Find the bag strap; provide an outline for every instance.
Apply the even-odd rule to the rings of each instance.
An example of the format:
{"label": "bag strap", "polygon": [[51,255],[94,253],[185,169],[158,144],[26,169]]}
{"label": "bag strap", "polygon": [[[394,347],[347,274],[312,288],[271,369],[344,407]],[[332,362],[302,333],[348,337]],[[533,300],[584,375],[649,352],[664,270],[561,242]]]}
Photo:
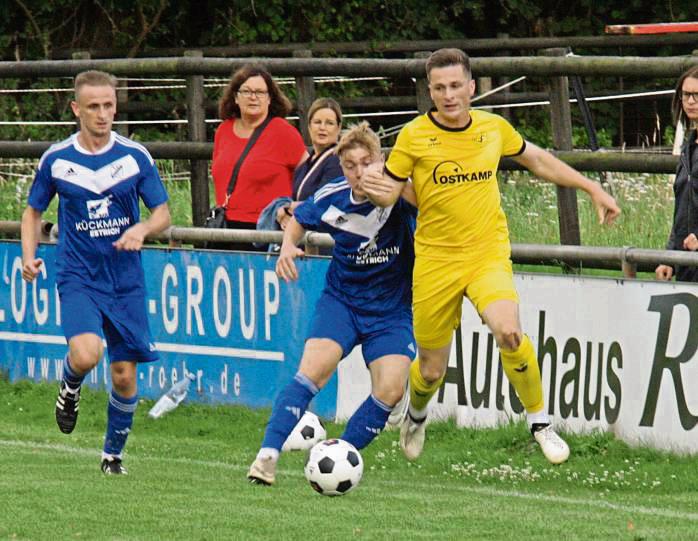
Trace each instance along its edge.
{"label": "bag strap", "polygon": [[227,189],[227,193],[226,198],[222,206],[227,209],[228,202],[234,190],[241,167],[243,162],[256,142],[259,138],[266,127],[271,121],[273,117],[267,116],[261,124],[255,128],[233,169]]}
{"label": "bag strap", "polygon": [[311,177],[314,172],[325,159],[331,155],[335,153],[336,145],[328,148],[318,157],[313,165],[305,175],[298,187],[296,195],[299,197],[306,182]]}
{"label": "bag strap", "polygon": [[694,224],[693,222],[694,216],[692,216],[695,203],[693,200],[693,185],[692,174],[694,169],[698,168],[697,164],[694,163],[694,159],[698,154],[698,129],[691,131],[691,136],[693,139],[693,146],[689,154],[689,168],[687,180],[688,200],[689,200],[687,216],[688,220],[688,233],[694,232],[693,228],[698,228],[698,223]]}

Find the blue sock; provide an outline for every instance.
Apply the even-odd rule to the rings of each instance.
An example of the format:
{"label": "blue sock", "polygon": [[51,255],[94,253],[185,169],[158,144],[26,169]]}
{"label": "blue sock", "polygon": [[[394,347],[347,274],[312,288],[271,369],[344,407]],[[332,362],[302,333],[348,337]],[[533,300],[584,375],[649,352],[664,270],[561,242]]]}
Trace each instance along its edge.
{"label": "blue sock", "polygon": [[64,358],[62,379],[66,384],[66,385],[72,389],[78,389],[81,385],[85,377],[85,374],[81,375],[76,374],[70,363],[68,354],[66,354]]}
{"label": "blue sock", "polygon": [[133,418],[137,405],[137,394],[130,398],[122,397],[112,390],[109,400],[107,429],[105,437],[104,450],[104,454],[116,456],[120,456],[125,445],[133,422]]}
{"label": "blue sock", "polygon": [[371,394],[350,418],[344,432],[340,438],[352,444],[358,449],[363,449],[381,432],[385,425],[392,410],[392,408],[376,398],[372,395]]}
{"label": "blue sock", "polygon": [[270,418],[267,425],[263,442],[261,448],[270,448],[280,451],[283,444],[293,429],[305,412],[310,402],[319,390],[313,382],[301,373],[297,373],[292,381],[280,392],[275,401]]}

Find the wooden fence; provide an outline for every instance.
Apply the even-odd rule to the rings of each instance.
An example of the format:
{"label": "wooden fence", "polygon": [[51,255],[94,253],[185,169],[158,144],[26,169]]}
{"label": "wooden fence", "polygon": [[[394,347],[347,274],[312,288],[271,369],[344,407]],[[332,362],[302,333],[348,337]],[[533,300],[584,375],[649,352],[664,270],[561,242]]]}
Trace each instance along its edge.
{"label": "wooden fence", "polygon": [[[476,77],[530,75],[547,77],[551,105],[550,110],[554,146],[562,159],[581,170],[641,171],[670,172],[675,168],[675,157],[646,154],[572,152],[571,118],[567,75],[640,77],[644,79],[658,77],[676,77],[689,66],[698,64],[698,56],[687,56],[656,58],[634,57],[570,57],[562,47],[544,50],[544,56],[472,58],[472,70]],[[30,78],[71,76],[88,69],[99,69],[121,76],[186,76],[186,102],[189,143],[145,143],[155,157],[191,159],[191,183],[193,225],[202,225],[209,207],[208,166],[212,146],[207,142],[205,129],[206,107],[204,96],[203,75],[227,75],[252,59],[248,58],[205,58],[200,51],[187,51],[185,56],[174,58],[114,59],[104,60],[86,59],[46,61],[0,62],[0,78]],[[425,52],[417,52],[413,59],[397,59],[311,58],[312,51],[294,51],[294,58],[275,58],[255,59],[263,62],[275,76],[293,76],[296,80],[298,110],[301,114],[301,126],[306,124],[304,115],[315,96],[314,76],[377,76],[416,79],[416,103],[419,111],[426,111],[431,105],[425,77]],[[562,244],[579,244],[579,225],[575,190],[558,187]],[[39,155],[49,143],[24,143],[1,141],[0,157]],[[503,168],[513,168],[512,162],[504,162]]]}

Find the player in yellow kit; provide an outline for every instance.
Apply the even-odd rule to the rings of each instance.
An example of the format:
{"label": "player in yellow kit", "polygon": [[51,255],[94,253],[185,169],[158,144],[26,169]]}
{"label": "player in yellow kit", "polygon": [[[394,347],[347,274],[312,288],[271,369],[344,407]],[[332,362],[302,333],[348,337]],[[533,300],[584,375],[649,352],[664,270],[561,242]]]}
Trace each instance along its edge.
{"label": "player in yellow kit", "polygon": [[424,446],[427,404],[442,382],[448,363],[453,332],[460,320],[463,294],[469,298],[494,336],[500,350],[504,369],[526,410],[530,431],[551,463],[563,463],[569,456],[569,447],[552,429],[545,409],[540,372],[533,344],[522,331],[519,319],[518,296],[514,286],[507,221],[501,206],[496,174],[500,157],[510,156],[537,176],[559,185],[582,189],[590,196],[602,223],[611,223],[621,213],[614,199],[599,186],[539,147],[525,141],[507,121],[500,116],[470,109],[470,101],[475,89],[468,56],[459,49],[441,49],[431,54],[426,64],[430,93],[435,109],[414,119],[402,129],[385,167],[384,176],[377,173],[364,180],[367,185],[382,192],[381,204],[390,205],[406,190],[414,190],[419,211],[416,230],[413,293],[414,330],[418,346],[418,359],[411,365],[409,405],[401,430],[400,443],[407,458],[414,459],[420,455]]}

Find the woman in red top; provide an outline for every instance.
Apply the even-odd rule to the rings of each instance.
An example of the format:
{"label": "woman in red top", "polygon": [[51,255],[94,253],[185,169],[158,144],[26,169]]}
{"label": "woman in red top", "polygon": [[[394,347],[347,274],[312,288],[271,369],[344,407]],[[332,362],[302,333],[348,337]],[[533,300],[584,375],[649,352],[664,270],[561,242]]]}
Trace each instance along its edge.
{"label": "woman in red top", "polygon": [[[226,219],[228,228],[239,229],[255,229],[260,212],[275,198],[291,195],[294,170],[307,159],[308,155],[300,133],[283,118],[291,110],[291,104],[265,68],[259,65],[248,64],[237,70],[233,75],[219,103],[219,115],[223,121],[215,132],[212,168],[217,206],[225,202],[227,189],[233,169],[254,130],[269,116],[271,120],[242,163],[234,190],[226,206]],[[255,250],[251,243],[237,243],[226,243],[225,248],[235,250]]]}

